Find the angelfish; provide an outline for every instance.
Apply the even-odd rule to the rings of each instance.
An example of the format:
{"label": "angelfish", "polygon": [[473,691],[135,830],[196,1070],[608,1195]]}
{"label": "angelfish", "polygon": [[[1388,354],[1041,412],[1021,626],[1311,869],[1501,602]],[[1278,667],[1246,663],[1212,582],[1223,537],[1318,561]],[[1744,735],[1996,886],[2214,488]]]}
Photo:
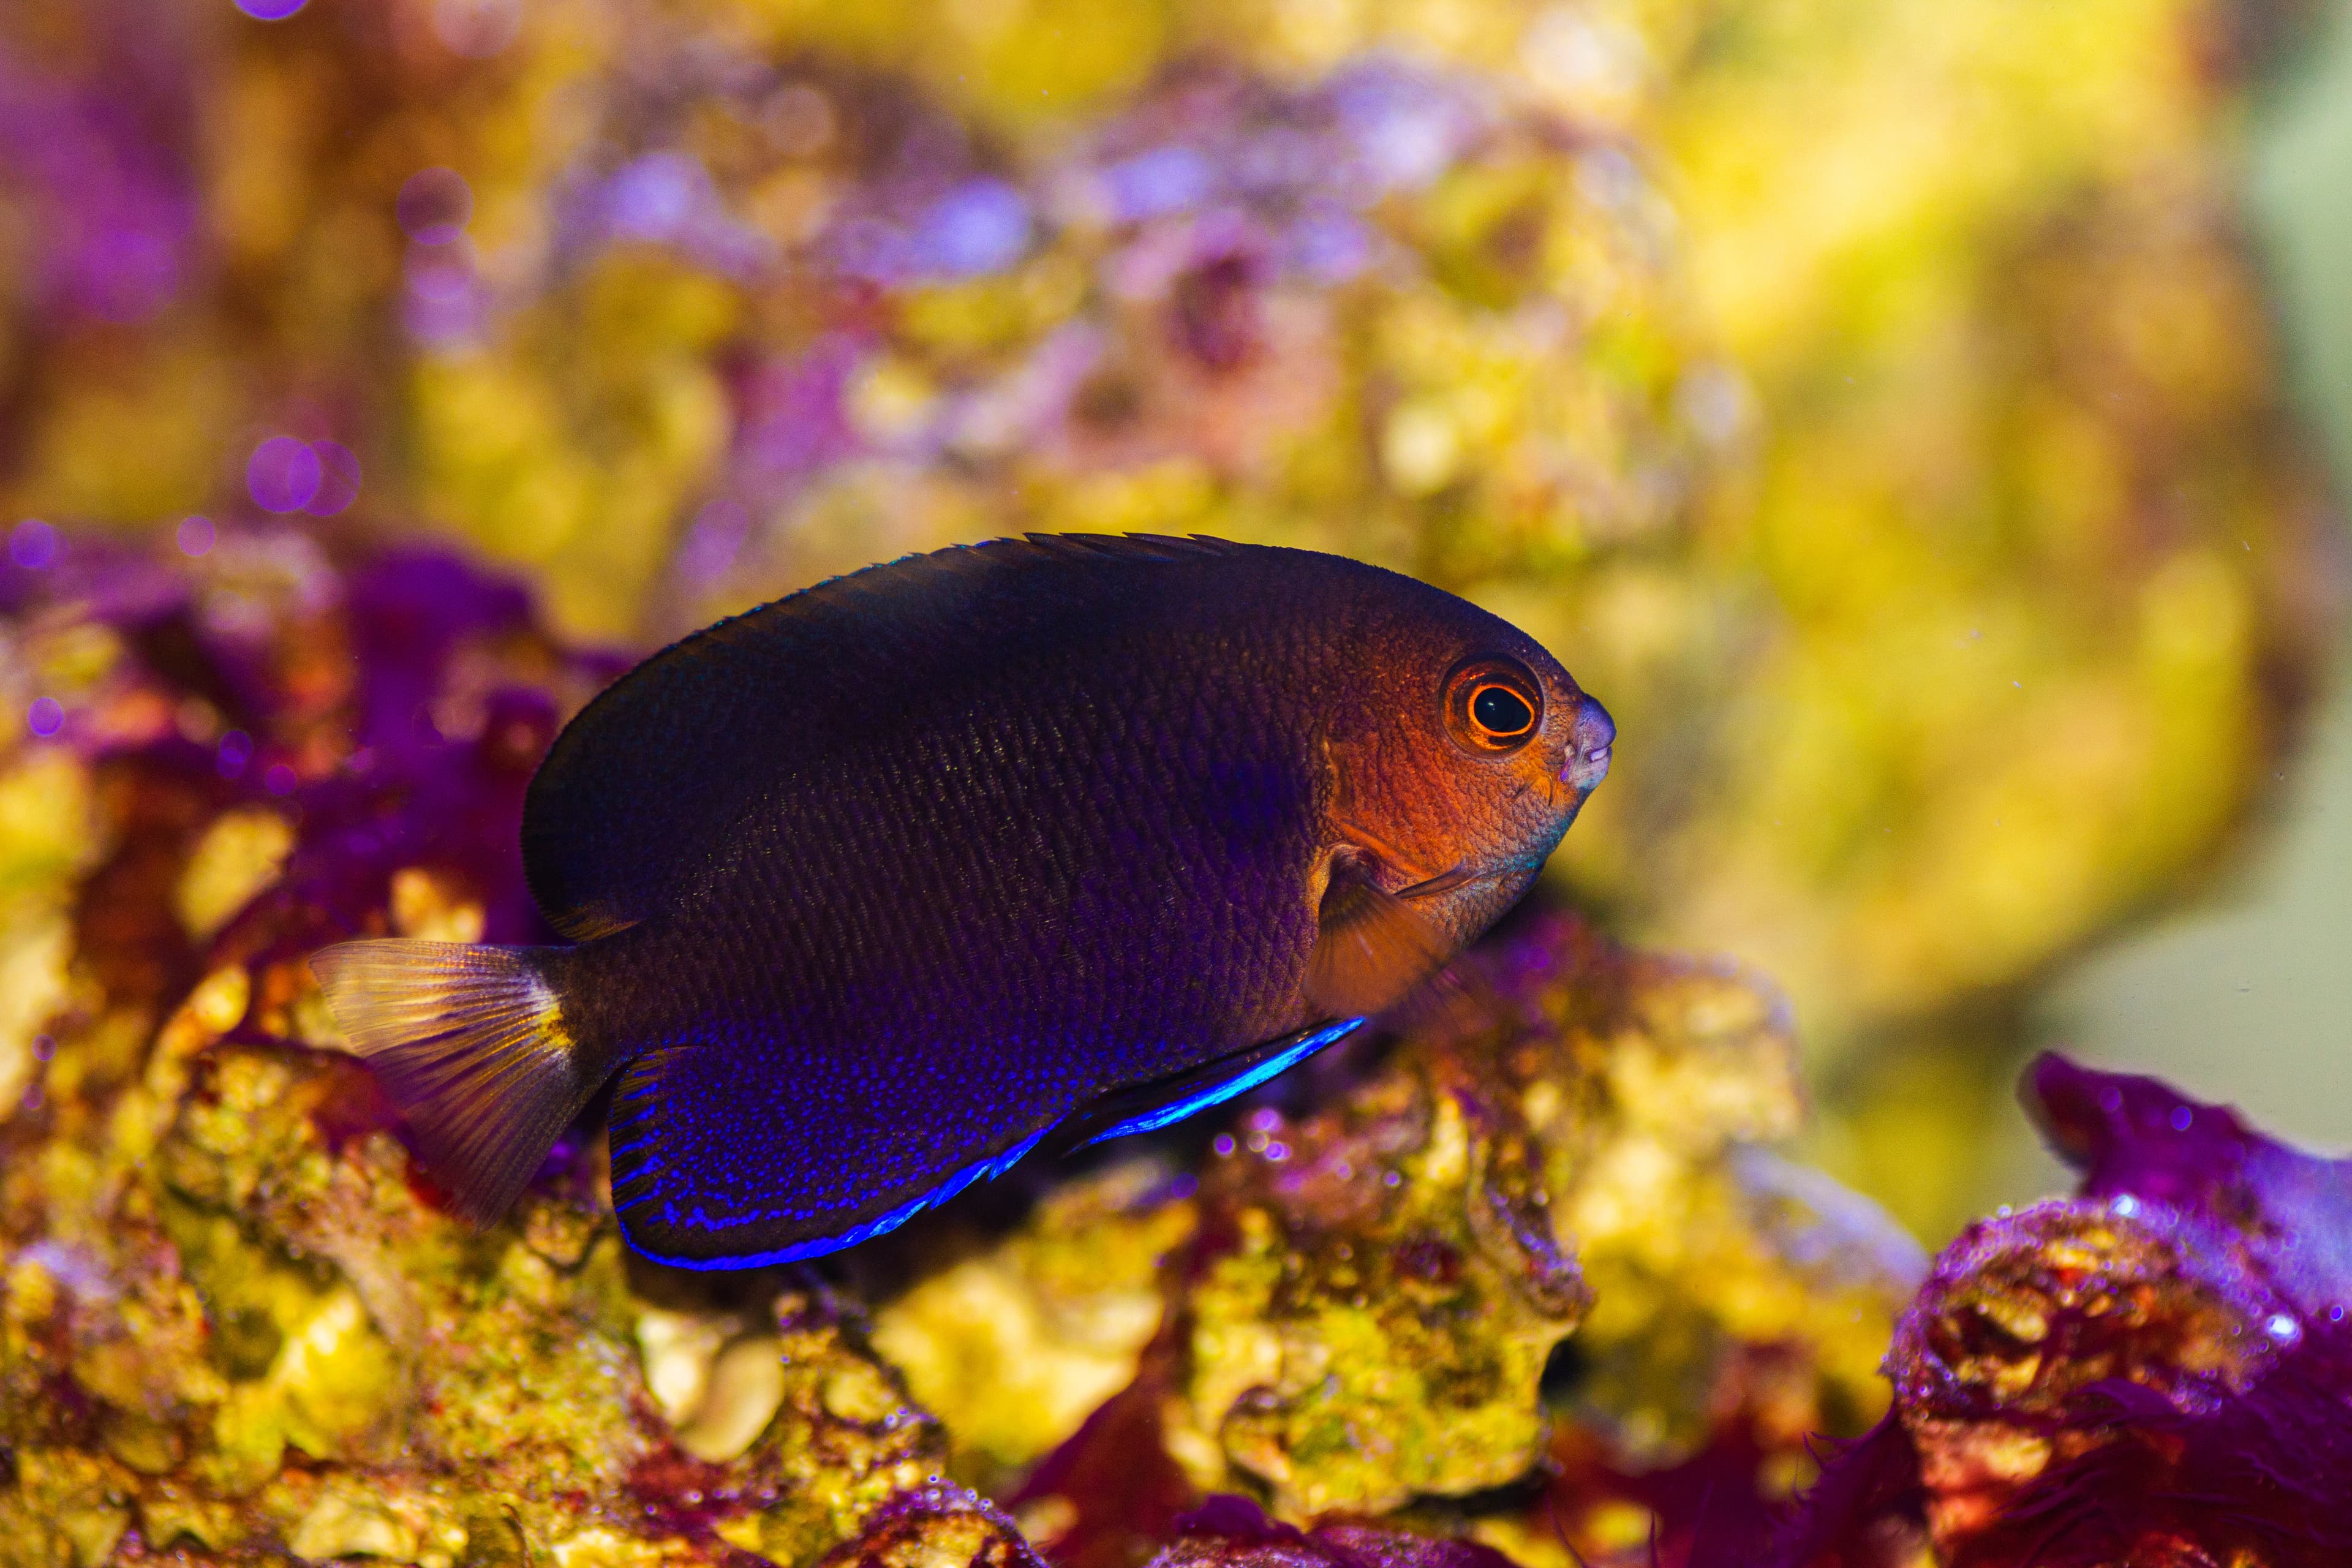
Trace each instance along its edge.
{"label": "angelfish", "polygon": [[1036,535],[910,557],[833,580],[714,626],[651,658],[589,704],[560,735],[530,787],[520,835],[530,892],[566,945],[514,948],[389,940],[345,942],[312,958],[331,1013],[403,1109],[424,1160],[462,1215],[486,1224],[510,1205],[569,1121],[617,1073],[610,1119],[612,1199],[629,1243],[653,1259],[694,1268],[744,1268],[852,1247],[1011,1164],[1048,1137],[1066,1147],[1165,1125],[1268,1079],[1402,998],[1521,897],[1610,763],[1613,723],[1540,646],[1503,620],[1412,578],[1332,555],[1200,539]]}

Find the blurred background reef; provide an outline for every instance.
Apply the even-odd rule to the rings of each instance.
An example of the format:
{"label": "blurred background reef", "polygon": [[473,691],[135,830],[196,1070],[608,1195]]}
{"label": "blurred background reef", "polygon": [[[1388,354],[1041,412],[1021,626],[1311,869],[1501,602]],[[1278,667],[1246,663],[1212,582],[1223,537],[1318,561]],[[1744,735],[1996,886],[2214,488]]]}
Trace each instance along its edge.
{"label": "blurred background reef", "polygon": [[[2343,578],[2321,459],[2348,431],[2338,193],[2352,156],[2326,16],[2247,0],[32,0],[0,12],[0,1219],[8,1250],[16,1396],[75,1399],[50,1500],[80,1521],[26,1561],[99,1563],[123,1540],[341,1547],[441,1568],[499,1541],[584,1540],[623,1492],[674,1540],[813,1561],[875,1505],[944,1463],[1085,1568],[1128,1563],[1133,1542],[1028,1471],[1096,1410],[1148,1415],[1173,1498],[1244,1484],[1285,1517],[1411,1510],[1510,1483],[1538,1451],[1586,1478],[1672,1468],[1732,1421],[1783,1493],[1810,1473],[1802,1434],[1866,1426],[1887,1399],[1870,1370],[1924,1264],[1900,1228],[1940,1247],[1970,1215],[2040,1190],[2010,1087],[2033,1044],[2062,1029],[2126,1062],[2144,1031],[2168,1068],[2321,1139],[2352,1135],[2352,1077],[2333,979],[2352,919],[2325,858],[2352,774],[2329,680]],[[508,1230],[470,1238],[439,1217],[295,960],[352,930],[530,941],[539,929],[511,870],[515,794],[555,726],[634,656],[706,621],[880,558],[1025,529],[1200,532],[1345,552],[1462,592],[1538,635],[1619,719],[1618,767],[1563,848],[1517,963],[1582,978],[1528,997],[1526,1052],[1420,1035],[1383,1067],[1347,1062],[1149,1157],[914,1238],[852,1281],[793,1274],[714,1301],[625,1264],[604,1225],[593,1141]],[[1014,1552],[1005,1515],[940,1491],[905,1518]],[[137,1287],[87,1322],[37,1300],[78,1267]],[[1579,1550],[1617,1550],[1643,1502],[1612,1480]],[[1495,1506],[1478,1537],[1546,1568],[1534,1516]],[[2182,928],[2180,912],[2251,888],[2255,908]],[[447,1479],[500,1466],[501,1514]],[[415,1482],[385,1504],[363,1479],[397,1461]]]}

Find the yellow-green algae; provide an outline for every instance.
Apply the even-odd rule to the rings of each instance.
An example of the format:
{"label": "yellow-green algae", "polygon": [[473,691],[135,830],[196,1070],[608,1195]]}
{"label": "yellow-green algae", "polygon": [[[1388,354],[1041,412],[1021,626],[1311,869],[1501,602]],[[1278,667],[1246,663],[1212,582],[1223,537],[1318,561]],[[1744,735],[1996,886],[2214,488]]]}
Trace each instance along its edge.
{"label": "yellow-green algae", "polygon": [[1058,1189],[1043,1199],[1021,1228],[1000,1243],[946,1265],[877,1310],[873,1338],[877,1349],[905,1371],[911,1392],[944,1419],[959,1449],[1000,1468],[1033,1462],[1076,1431],[1082,1420],[1128,1384],[1163,1317],[1164,1268],[1197,1228],[1194,1205],[1171,1194],[1171,1173],[1154,1161],[1129,1161]]}
{"label": "yellow-green algae", "polygon": [[[1575,925],[1550,922],[1473,973],[1472,990],[1409,1028],[1382,1062],[1301,1117],[1259,1107],[1216,1142],[1194,1188],[1149,1163],[1118,1165],[1064,1190],[997,1246],[963,1256],[880,1310],[878,1342],[914,1370],[914,1382],[982,1472],[1066,1436],[1048,1389],[1113,1382],[1082,1334],[1045,1338],[1040,1327],[1109,1310],[1139,1348],[1149,1335],[1137,1290],[1156,1284],[1159,1333],[1129,1396],[1150,1399],[1166,1448],[1201,1490],[1244,1489],[1292,1520],[1425,1510],[1435,1498],[1474,1496],[1528,1474],[1562,1423],[1622,1466],[1676,1463],[1709,1440],[1731,1397],[1747,1401],[1784,1489],[1810,1478],[1809,1433],[1860,1430],[1885,1405],[1875,1362],[1925,1264],[1917,1247],[1871,1205],[1771,1151],[1802,1117],[1786,1008],[1758,981],[1720,967],[1627,954]],[[1546,1561],[1547,1527],[1488,1509],[1468,1523],[1480,1535]],[[1091,1500],[1033,1497],[1023,1516],[1050,1542]],[[1564,1341],[1580,1375],[1544,1397]]]}
{"label": "yellow-green algae", "polygon": [[1772,1344],[1800,1349],[1832,1425],[1865,1419],[1883,1400],[1874,1372],[1889,1324],[1925,1266],[1916,1247],[1866,1205],[1780,1162],[1758,1145],[1790,1136],[1800,1120],[1793,1047],[1778,999],[1748,979],[1706,966],[1628,957],[1568,927],[1520,952],[1517,963],[1556,967],[1513,1004],[1467,999],[1406,1041],[1379,1075],[1335,1108],[1297,1123],[1262,1114],[1204,1180],[1204,1200],[1234,1237],[1192,1294],[1191,1429],[1215,1441],[1176,1447],[1213,1482],[1224,1466],[1265,1483],[1284,1512],[1388,1511],[1418,1495],[1471,1493],[1524,1474],[1547,1430],[1537,1394],[1549,1352],[1573,1331],[1580,1359],[1597,1370],[1577,1392],[1575,1412],[1633,1463],[1668,1460],[1703,1442],[1712,1387],[1738,1346]]}
{"label": "yellow-green algae", "polygon": [[647,1393],[639,1338],[655,1307],[633,1283],[593,1159],[561,1190],[536,1193],[500,1227],[475,1235],[427,1202],[361,1067],[333,1052],[223,1042],[247,1016],[254,987],[246,968],[228,964],[205,976],[126,1061],[112,1016],[98,1009],[82,1034],[62,1032],[44,1082],[51,1136],[15,1146],[6,1168],[7,1263],[0,1282],[0,1436],[16,1479],[0,1499],[0,1559],[31,1565],[96,1564],[127,1530],[150,1552],[176,1545],[218,1562],[363,1555],[436,1568],[479,1563],[711,1562],[729,1539],[787,1563],[811,1561],[846,1537],[874,1506],[929,1476],[941,1454],[938,1425],[908,1405],[894,1374],[863,1350],[854,1317],[812,1281],[770,1283],[728,1314],[685,1298],[684,1311],[761,1325],[718,1362],[703,1403],[734,1401],[735,1441],[693,1458],[691,1421],[673,1433]]}

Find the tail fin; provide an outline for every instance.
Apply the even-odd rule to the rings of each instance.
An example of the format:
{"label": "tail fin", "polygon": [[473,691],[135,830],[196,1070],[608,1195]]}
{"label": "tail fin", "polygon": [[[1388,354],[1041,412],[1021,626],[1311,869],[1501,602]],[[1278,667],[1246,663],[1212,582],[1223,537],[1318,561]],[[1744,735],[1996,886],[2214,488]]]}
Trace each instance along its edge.
{"label": "tail fin", "polygon": [[330,946],[310,960],[332,1015],[404,1112],[434,1178],[451,1193],[457,1211],[476,1224],[490,1224],[507,1210],[533,1175],[555,1140],[606,1077],[600,1065],[583,1059],[562,1016],[558,997],[541,972],[549,950],[394,940],[360,940]]}

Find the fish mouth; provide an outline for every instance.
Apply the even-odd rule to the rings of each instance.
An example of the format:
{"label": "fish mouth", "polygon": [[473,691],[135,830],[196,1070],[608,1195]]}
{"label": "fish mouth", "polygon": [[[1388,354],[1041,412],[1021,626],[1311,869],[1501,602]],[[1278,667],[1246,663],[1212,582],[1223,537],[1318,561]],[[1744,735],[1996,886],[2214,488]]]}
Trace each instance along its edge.
{"label": "fish mouth", "polygon": [[1558,777],[1578,792],[1590,792],[1606,777],[1612,757],[1615,726],[1605,708],[1589,697],[1584,697],[1570,728],[1568,753]]}

